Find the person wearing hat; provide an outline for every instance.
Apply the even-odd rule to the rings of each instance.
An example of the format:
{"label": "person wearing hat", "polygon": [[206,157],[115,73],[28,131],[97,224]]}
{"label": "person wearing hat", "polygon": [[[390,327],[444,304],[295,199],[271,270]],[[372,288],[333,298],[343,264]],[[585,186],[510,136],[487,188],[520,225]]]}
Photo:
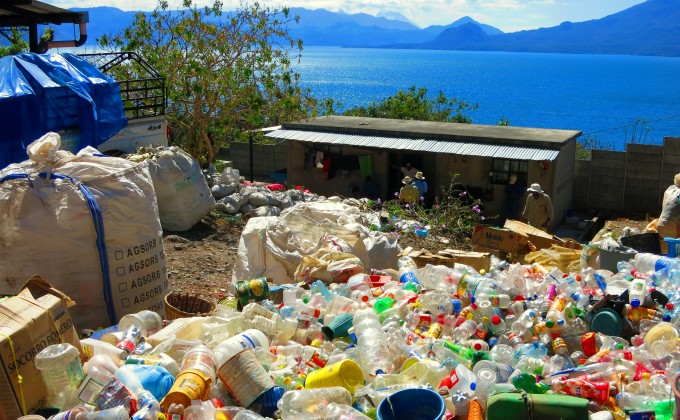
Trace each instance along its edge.
{"label": "person wearing hat", "polygon": [[406,176],[402,181],[404,185],[400,190],[399,194],[399,198],[402,203],[411,204],[416,203],[419,199],[419,193],[417,187],[412,183],[413,181],[410,176]]}
{"label": "person wearing hat", "polygon": [[547,231],[553,215],[553,206],[550,197],[544,193],[539,183],[534,183],[527,190],[530,194],[528,195],[524,210],[522,214],[522,220],[527,222],[532,226],[542,230]]}
{"label": "person wearing hat", "polygon": [[428,185],[422,172],[418,171],[415,175],[415,179],[413,183],[414,185],[418,190],[419,197],[424,197],[428,189]]}

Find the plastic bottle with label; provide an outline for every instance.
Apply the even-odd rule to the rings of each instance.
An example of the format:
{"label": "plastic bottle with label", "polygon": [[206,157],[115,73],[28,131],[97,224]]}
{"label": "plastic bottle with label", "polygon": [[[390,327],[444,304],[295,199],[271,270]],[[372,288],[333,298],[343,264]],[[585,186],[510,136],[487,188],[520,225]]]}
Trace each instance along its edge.
{"label": "plastic bottle with label", "polygon": [[48,346],[35,356],[34,365],[40,372],[43,382],[47,389],[46,405],[52,407],[61,408],[73,406],[72,402],[75,401],[75,392],[85,377],[80,357],[80,352],[73,345],[66,343],[62,343]]}
{"label": "plastic bottle with label", "polygon": [[123,406],[118,406],[116,407],[99,411],[90,411],[77,413],[74,420],[128,420],[130,417],[127,409]]}
{"label": "plastic bottle with label", "polygon": [[91,357],[99,355],[105,356],[113,360],[117,363],[120,364],[124,358],[125,352],[114,345],[107,342],[102,341],[90,338],[80,340],[81,346],[86,356]]}
{"label": "plastic bottle with label", "polygon": [[171,389],[163,399],[160,404],[166,412],[172,404],[182,404],[185,408],[190,405],[192,400],[204,400],[210,393],[210,387],[216,381],[217,363],[215,355],[206,345],[199,345],[189,350],[184,356],[181,366],[181,371]]}
{"label": "plastic bottle with label", "polygon": [[217,366],[220,366],[229,360],[233,356],[246,349],[254,350],[256,348],[269,348],[269,340],[264,333],[256,329],[249,329],[235,336],[225,340],[218,344],[214,351],[217,363]]}
{"label": "plastic bottle with label", "polygon": [[644,300],[647,293],[647,285],[645,280],[640,278],[634,278],[630,283],[628,291],[629,293],[629,304],[634,308],[640,307]]}
{"label": "plastic bottle with label", "polygon": [[180,371],[180,368],[176,361],[163,352],[157,355],[151,355],[147,354],[143,355],[131,355],[125,360],[125,364],[148,365],[156,365],[161,366],[167,370],[173,377],[177,377]]}
{"label": "plastic bottle with label", "polygon": [[417,266],[415,262],[412,258],[408,256],[400,257],[397,263],[399,275],[399,283],[413,283],[420,284],[419,280],[417,276]]}
{"label": "plastic bottle with label", "polygon": [[86,404],[92,406],[96,405],[95,401],[104,387],[113,379],[113,376],[118,367],[109,357],[101,355],[96,355],[87,362],[85,371],[86,375],[76,392],[76,396],[80,403]]}

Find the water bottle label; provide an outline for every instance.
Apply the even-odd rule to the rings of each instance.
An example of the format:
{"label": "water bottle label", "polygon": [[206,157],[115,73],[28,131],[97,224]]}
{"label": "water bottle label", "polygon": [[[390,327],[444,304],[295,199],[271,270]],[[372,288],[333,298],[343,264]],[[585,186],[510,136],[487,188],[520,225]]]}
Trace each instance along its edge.
{"label": "water bottle label", "polygon": [[400,282],[403,283],[410,283],[408,282],[419,284],[419,282],[415,274],[415,273],[410,272],[406,272],[400,276]]}

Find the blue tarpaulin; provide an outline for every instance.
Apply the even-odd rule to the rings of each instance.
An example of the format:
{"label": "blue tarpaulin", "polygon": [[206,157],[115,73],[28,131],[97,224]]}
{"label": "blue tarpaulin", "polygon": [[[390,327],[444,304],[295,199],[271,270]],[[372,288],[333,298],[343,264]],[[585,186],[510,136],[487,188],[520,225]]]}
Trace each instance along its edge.
{"label": "blue tarpaulin", "polygon": [[0,168],[27,159],[26,146],[48,132],[75,129],[80,131],[80,148],[87,146],[96,147],[123,129],[127,123],[124,113],[119,84],[112,78],[105,75],[89,62],[73,54],[43,54],[23,53],[0,58]]}

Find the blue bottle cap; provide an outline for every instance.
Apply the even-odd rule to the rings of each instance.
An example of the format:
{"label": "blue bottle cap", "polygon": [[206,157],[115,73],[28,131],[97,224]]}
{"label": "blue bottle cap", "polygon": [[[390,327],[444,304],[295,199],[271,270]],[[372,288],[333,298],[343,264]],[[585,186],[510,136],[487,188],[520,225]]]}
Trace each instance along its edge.
{"label": "blue bottle cap", "polygon": [[671,317],[669,314],[665,314],[662,319],[665,322],[670,322],[672,318]]}
{"label": "blue bottle cap", "polygon": [[640,300],[636,298],[631,300],[631,305],[634,309],[635,308],[639,307],[641,302],[640,301]]}
{"label": "blue bottle cap", "polygon": [[461,312],[462,308],[462,304],[460,300],[458,299],[453,299],[451,301],[453,308],[453,312],[456,313],[456,314]]}
{"label": "blue bottle cap", "polygon": [[476,389],[476,382],[472,382],[470,385],[470,389],[473,391],[477,390]]}

